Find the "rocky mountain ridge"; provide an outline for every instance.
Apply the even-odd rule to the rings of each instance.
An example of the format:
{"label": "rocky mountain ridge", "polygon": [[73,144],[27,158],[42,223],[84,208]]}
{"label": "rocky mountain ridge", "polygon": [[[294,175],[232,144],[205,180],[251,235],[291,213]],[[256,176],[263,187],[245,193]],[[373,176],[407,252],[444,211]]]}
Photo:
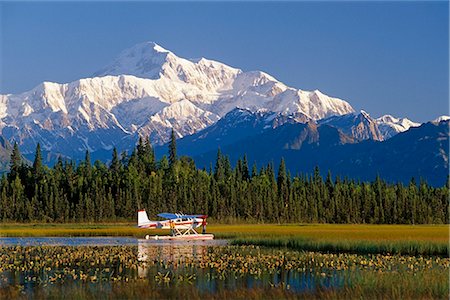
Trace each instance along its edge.
{"label": "rocky mountain ridge", "polygon": [[[122,52],[110,65],[95,73],[94,77],[81,79],[65,84],[44,82],[28,92],[0,96],[0,128],[7,139],[19,142],[24,152],[33,152],[37,139],[42,145],[44,150],[63,153],[67,147],[82,152],[86,150],[95,151],[112,149],[112,147],[126,148],[126,144],[135,141],[139,135],[150,136],[152,144],[163,144],[168,141],[170,131],[174,129],[178,137],[190,135],[215,123],[228,112],[237,107],[244,107],[252,111],[263,109],[270,111],[284,113],[301,113],[315,120],[330,116],[350,113],[354,111],[350,104],[341,99],[330,97],[318,91],[305,91],[289,87],[264,72],[258,71],[246,72],[212,60],[202,59],[194,61],[182,58],[154,43],[146,42],[135,46]],[[107,137],[102,139],[103,132],[107,132]]]}

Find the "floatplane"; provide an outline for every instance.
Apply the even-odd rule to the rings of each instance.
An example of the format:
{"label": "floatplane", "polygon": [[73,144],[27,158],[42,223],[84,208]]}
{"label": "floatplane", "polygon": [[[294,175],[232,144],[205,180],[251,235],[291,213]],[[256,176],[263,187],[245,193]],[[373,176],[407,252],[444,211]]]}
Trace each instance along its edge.
{"label": "floatplane", "polygon": [[[172,235],[164,236],[155,235],[155,236],[146,235],[145,239],[164,240],[210,240],[214,238],[214,234],[206,234],[207,215],[188,215],[180,213],[161,213],[156,216],[166,219],[161,221],[150,221],[145,210],[138,210],[138,228],[147,229],[170,229]],[[202,225],[202,233],[200,234],[195,230]]]}

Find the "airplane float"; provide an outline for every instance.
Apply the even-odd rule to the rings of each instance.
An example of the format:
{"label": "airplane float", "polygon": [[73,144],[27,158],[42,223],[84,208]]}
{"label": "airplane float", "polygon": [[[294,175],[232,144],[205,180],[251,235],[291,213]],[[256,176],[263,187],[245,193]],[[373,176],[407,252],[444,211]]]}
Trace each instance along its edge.
{"label": "airplane float", "polygon": [[[210,240],[214,238],[214,234],[206,234],[207,215],[188,215],[180,213],[161,213],[156,216],[166,219],[161,221],[150,221],[145,210],[138,210],[138,228],[147,229],[171,229],[171,235],[167,236],[157,236],[159,235],[152,236],[146,235],[145,239],[164,240]],[[203,231],[201,235],[194,229],[203,226]]]}

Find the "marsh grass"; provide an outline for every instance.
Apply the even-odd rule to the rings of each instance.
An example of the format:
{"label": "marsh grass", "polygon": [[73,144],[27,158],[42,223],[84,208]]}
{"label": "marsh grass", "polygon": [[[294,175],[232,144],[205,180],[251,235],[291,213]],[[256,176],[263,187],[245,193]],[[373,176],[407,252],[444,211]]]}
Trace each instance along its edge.
{"label": "marsh grass", "polygon": [[208,227],[216,236],[224,238],[234,238],[254,236],[273,238],[284,236],[292,236],[333,241],[338,240],[392,241],[423,241],[448,243],[449,235],[449,229],[448,225],[372,225],[350,224],[293,224],[283,225],[267,224],[247,225],[213,225]]}
{"label": "marsh grass", "polygon": [[349,283],[338,293],[336,298],[366,298],[368,294],[374,299],[448,299],[449,295],[449,291],[448,272],[444,272],[434,269],[429,269],[419,272],[394,272],[390,273],[358,272],[348,274],[346,279]]}
{"label": "marsh grass", "polygon": [[[214,234],[220,238],[235,238],[245,236],[299,236],[309,238],[317,238],[329,240],[343,239],[352,240],[409,240],[443,242],[448,242],[449,236],[449,225],[372,225],[350,224],[289,224],[285,225],[273,224],[210,224],[207,231]],[[148,231],[137,228],[135,223],[18,223],[0,223],[0,236],[6,237],[25,236],[100,236],[108,235],[117,236],[142,236],[148,233],[155,234],[162,234],[168,232],[157,230]]]}
{"label": "marsh grass", "polygon": [[229,225],[226,232],[224,226],[217,226],[215,233],[217,237],[230,239],[232,244],[239,245],[256,245],[270,247],[283,247],[298,250],[336,253],[340,252],[349,253],[369,254],[382,253],[417,255],[434,255],[447,256],[449,252],[449,227],[444,225],[350,225],[312,224],[314,225],[253,225],[243,226],[240,230],[234,225]]}
{"label": "marsh grass", "polygon": [[[373,253],[383,253],[421,255],[448,255],[449,249],[449,225],[367,225],[345,224],[290,224],[286,225],[266,224],[212,224],[208,226],[208,232],[215,234],[216,238],[231,239],[233,244],[244,245],[252,244],[270,247],[285,247],[297,250],[332,252],[345,252],[366,254]],[[15,237],[68,236],[72,237],[79,236],[131,236],[142,238],[145,234],[160,235],[167,234],[167,231],[157,230],[148,231],[137,228],[134,223],[54,224],[47,224],[0,224],[0,237]]]}
{"label": "marsh grass", "polygon": [[[327,254],[279,249],[260,248],[255,246],[236,246],[212,247],[200,257],[194,260],[188,257],[171,261],[161,260],[156,257],[150,257],[144,262],[138,260],[138,247],[134,246],[29,246],[25,247],[15,246],[11,247],[0,247],[0,276],[4,272],[13,272],[10,286],[6,280],[0,287],[0,299],[22,298],[27,299],[125,299],[167,298],[212,299],[278,299],[282,298],[335,299],[448,299],[448,274],[450,262],[449,258],[394,255]],[[274,278],[263,274],[281,274],[293,271],[303,273],[314,274],[314,278],[324,278],[338,274],[343,278],[342,284],[331,287],[316,283],[312,289],[293,290],[283,281],[273,285],[251,286],[245,284],[249,278]],[[45,280],[28,281],[24,284],[20,283],[21,274],[25,274],[24,278],[38,276]],[[243,285],[235,285],[233,289],[222,283],[228,280],[234,281],[240,278]],[[216,288],[213,290],[198,288],[211,281]],[[149,272],[144,272],[143,279],[137,271],[145,265]],[[159,281],[160,271],[164,278],[170,278],[165,282]],[[200,285],[194,283],[201,278],[207,281]],[[192,277],[193,273],[198,274],[190,282],[184,279]],[[203,277],[206,274],[215,274],[216,276]]]}
{"label": "marsh grass", "polygon": [[8,223],[4,224],[0,224],[0,237],[50,237],[57,236],[74,237],[78,236],[82,237],[101,236],[142,236],[143,232],[141,229],[137,228],[135,224],[129,223],[82,223],[48,224],[44,223],[32,224],[22,223],[18,224],[14,223]]}
{"label": "marsh grass", "polygon": [[312,240],[304,238],[290,237],[284,237],[278,238],[274,237],[268,238],[255,238],[249,237],[247,238],[238,238],[231,241],[232,245],[254,245],[279,248],[286,248],[303,251],[313,251],[333,253],[347,253],[370,254],[375,254],[379,253],[386,254],[428,255],[437,255],[444,256],[448,255],[448,245],[443,243],[416,241],[401,241],[397,242],[387,241],[357,241],[353,240],[335,241],[330,241]]}
{"label": "marsh grass", "polygon": [[[151,289],[147,280],[136,280],[128,282],[119,282],[111,284],[99,284],[94,288],[88,284],[74,285],[70,284],[63,287],[58,286],[44,287],[37,287],[32,299],[137,299],[232,299],[298,299],[298,294],[280,287],[243,289],[235,290],[220,290],[215,293],[205,292],[201,292],[193,286],[173,287],[169,289]],[[28,295],[23,293],[23,289],[16,287],[8,287],[10,288],[0,289],[0,299],[29,299]]]}
{"label": "marsh grass", "polygon": [[[221,290],[216,293],[205,292],[201,293],[194,286],[175,287],[163,290],[149,288],[148,280],[140,280],[128,282],[119,282],[111,284],[97,284],[94,289],[88,284],[41,287],[37,287],[32,299],[156,299],[178,299],[182,298],[193,299],[341,299],[345,300],[350,299],[448,299],[448,290],[444,290],[446,285],[440,280],[432,280],[433,274],[426,274],[427,278],[423,283],[411,276],[401,277],[397,275],[385,274],[378,275],[364,274],[365,278],[356,285],[348,286],[341,289],[319,289],[313,292],[296,293],[284,287],[257,288],[233,290]],[[0,299],[29,299],[28,295],[24,294],[22,289],[18,287],[11,287],[0,290]]]}

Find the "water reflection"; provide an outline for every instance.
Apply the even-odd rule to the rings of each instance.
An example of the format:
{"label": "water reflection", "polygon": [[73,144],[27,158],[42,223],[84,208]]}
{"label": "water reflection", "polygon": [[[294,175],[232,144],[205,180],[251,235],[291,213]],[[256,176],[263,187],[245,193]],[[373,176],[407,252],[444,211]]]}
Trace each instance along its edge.
{"label": "water reflection", "polygon": [[148,277],[149,262],[163,264],[171,263],[174,268],[185,262],[197,262],[203,260],[206,256],[209,248],[215,246],[220,246],[228,244],[226,240],[198,241],[160,241],[138,240],[138,260],[140,263],[138,269],[138,274],[140,278]]}
{"label": "water reflection", "polygon": [[[146,240],[138,241],[138,258],[139,262],[138,273],[139,278],[155,278],[157,282],[164,284],[164,279],[171,280],[182,278],[187,274],[192,275],[195,280],[194,285],[198,290],[213,293],[223,290],[232,290],[277,287],[294,291],[313,291],[319,287],[323,289],[340,287],[344,284],[342,274],[336,271],[327,275],[318,273],[316,270],[304,271],[289,269],[282,265],[272,272],[261,272],[257,274],[248,272],[243,274],[232,268],[221,271],[207,265],[211,262],[211,253],[217,250],[218,241],[188,242],[150,242]],[[227,245],[225,240],[222,244]],[[230,255],[225,253],[222,255]]]}
{"label": "water reflection", "polygon": [[137,240],[136,238],[128,237],[0,237],[0,246],[112,246],[131,245],[135,245]]}
{"label": "water reflection", "polygon": [[52,285],[63,287],[71,286],[88,287],[100,284],[107,286],[116,282],[145,282],[152,291],[161,291],[161,297],[175,288],[187,288],[194,289],[196,294],[203,293],[215,294],[231,291],[245,291],[251,289],[264,289],[273,287],[296,292],[311,291],[318,289],[337,288],[343,285],[343,272],[327,270],[311,263],[313,257],[300,253],[294,253],[287,256],[285,252],[254,247],[226,247],[226,241],[215,240],[215,241],[176,242],[140,240],[135,239],[135,243],[131,245],[111,246],[83,246],[76,243],[82,240],[70,241],[70,246],[10,246],[2,248],[4,252],[0,252],[0,258],[4,257],[4,265],[0,267],[0,289],[10,286],[21,286],[26,294],[30,296],[40,289]]}
{"label": "water reflection", "polygon": [[193,243],[181,243],[173,244],[173,243],[161,245],[157,245],[143,241],[138,241],[138,260],[144,262],[150,260],[167,262],[170,261],[178,261],[188,259],[201,259],[206,252],[209,246],[203,243],[199,244]]}

